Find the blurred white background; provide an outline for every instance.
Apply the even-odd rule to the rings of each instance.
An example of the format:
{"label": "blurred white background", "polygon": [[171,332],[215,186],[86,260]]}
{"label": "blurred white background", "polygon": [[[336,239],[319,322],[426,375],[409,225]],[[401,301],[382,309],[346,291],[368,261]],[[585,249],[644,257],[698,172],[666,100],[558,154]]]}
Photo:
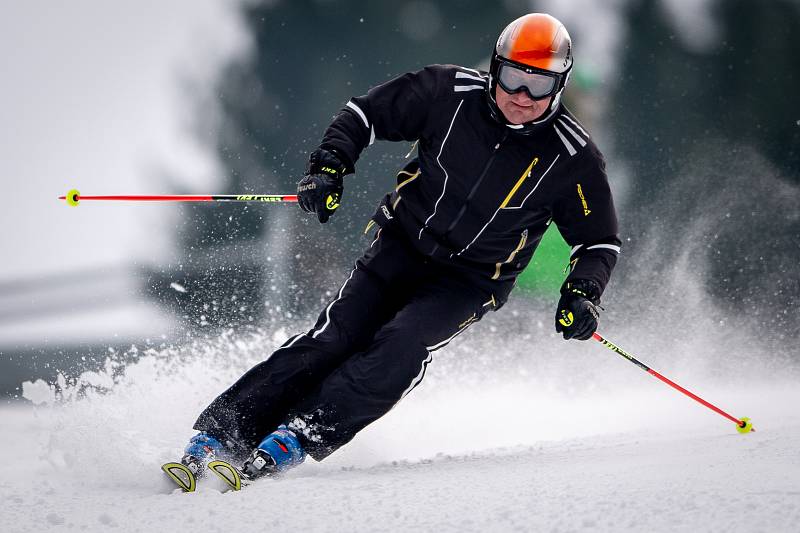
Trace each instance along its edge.
{"label": "blurred white background", "polygon": [[[204,150],[193,117],[223,63],[247,51],[248,39],[239,20],[238,3],[221,0],[119,3],[90,0],[59,2],[37,0],[25,2],[2,1],[0,9],[0,48],[4,49],[0,90],[0,161],[5,201],[0,209],[0,288],[0,315],[0,349],[37,335],[99,340],[115,337],[143,337],[165,333],[167,317],[140,298],[129,274],[137,265],[170,262],[173,258],[167,228],[176,213],[174,206],[119,203],[86,203],[74,209],[55,199],[73,187],[85,194],[155,194],[167,192],[158,176],[185,178],[187,190],[212,193],[218,172],[213,150]],[[204,120],[214,121],[214,107],[206,107]],[[77,314],[62,312],[74,304]]]}

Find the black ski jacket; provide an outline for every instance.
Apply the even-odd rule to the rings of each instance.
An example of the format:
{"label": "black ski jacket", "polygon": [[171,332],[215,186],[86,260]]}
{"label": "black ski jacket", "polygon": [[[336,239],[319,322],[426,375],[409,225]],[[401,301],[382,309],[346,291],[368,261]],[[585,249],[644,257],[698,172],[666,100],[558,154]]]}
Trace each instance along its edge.
{"label": "black ski jacket", "polygon": [[533,133],[522,135],[511,125],[502,124],[491,117],[486,98],[487,73],[453,65],[435,65],[401,76],[370,90],[366,95],[350,99],[326,131],[320,147],[335,152],[352,172],[362,150],[376,140],[418,141],[418,155],[397,174],[397,187],[383,198],[372,220],[380,226],[404,234],[416,249],[425,256],[466,271],[504,300],[518,275],[525,268],[548,225],[553,221],[572,250],[568,280],[584,279],[596,282],[602,294],[620,251],[616,213],[606,176],[604,159],[585,129],[563,105]]}

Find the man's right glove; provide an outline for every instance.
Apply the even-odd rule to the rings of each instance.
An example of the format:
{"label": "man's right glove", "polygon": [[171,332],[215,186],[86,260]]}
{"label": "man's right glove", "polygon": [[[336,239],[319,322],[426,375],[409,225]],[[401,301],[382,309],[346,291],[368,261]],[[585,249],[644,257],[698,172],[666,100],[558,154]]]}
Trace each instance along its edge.
{"label": "man's right glove", "polygon": [[346,171],[346,165],[333,153],[324,149],[318,149],[311,153],[305,175],[299,182],[297,188],[298,204],[304,211],[316,213],[320,223],[326,223],[339,206],[343,192],[343,176]]}
{"label": "man's right glove", "polygon": [[561,290],[561,294],[555,318],[555,327],[557,332],[561,332],[565,340],[573,339],[582,340],[588,340],[597,329],[599,314],[597,308],[599,301],[599,288],[595,282],[587,280],[574,280],[564,284]]}

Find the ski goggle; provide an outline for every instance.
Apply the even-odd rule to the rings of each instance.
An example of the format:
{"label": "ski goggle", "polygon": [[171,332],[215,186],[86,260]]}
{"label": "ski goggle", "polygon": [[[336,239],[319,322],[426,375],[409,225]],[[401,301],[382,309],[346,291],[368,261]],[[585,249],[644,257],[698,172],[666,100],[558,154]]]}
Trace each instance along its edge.
{"label": "ski goggle", "polygon": [[513,64],[502,61],[498,70],[497,80],[499,84],[507,93],[513,94],[524,90],[532,99],[542,99],[553,94],[558,88],[561,75],[542,70],[535,69],[531,67],[523,67]]}

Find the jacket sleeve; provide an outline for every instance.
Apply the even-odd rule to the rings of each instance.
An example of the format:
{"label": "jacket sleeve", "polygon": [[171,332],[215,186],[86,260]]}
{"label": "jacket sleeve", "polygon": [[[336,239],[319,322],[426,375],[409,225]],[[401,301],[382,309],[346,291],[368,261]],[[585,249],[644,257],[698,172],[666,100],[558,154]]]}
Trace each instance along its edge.
{"label": "jacket sleeve", "polygon": [[608,282],[619,255],[621,242],[618,236],[618,224],[615,207],[605,171],[605,163],[599,151],[591,145],[568,170],[566,184],[554,206],[553,219],[565,240],[571,248],[569,273],[564,283],[579,280],[590,280],[597,284],[600,293],[596,295],[599,299]]}
{"label": "jacket sleeve", "polygon": [[320,147],[333,152],[340,156],[350,172],[354,172],[354,166],[364,148],[373,143],[375,139],[395,141],[415,141],[423,135],[430,109],[436,97],[438,84],[442,74],[442,67],[430,66],[419,71],[405,74],[371,89],[366,95],[352,98],[336,116],[325,133]]}

